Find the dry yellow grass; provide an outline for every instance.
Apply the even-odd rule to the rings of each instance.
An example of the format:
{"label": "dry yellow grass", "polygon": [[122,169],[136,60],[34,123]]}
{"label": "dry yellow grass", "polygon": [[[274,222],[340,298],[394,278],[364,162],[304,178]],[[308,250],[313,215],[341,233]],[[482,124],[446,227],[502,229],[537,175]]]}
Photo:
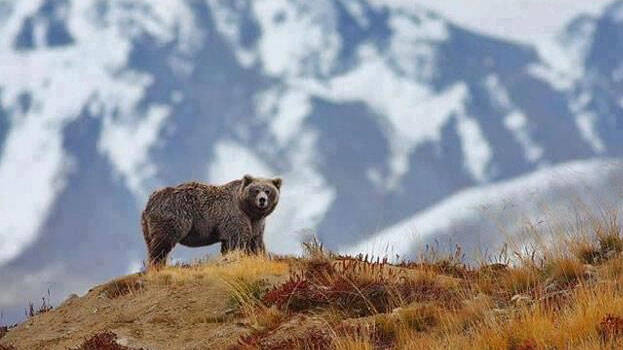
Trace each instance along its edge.
{"label": "dry yellow grass", "polygon": [[[623,349],[623,261],[621,239],[621,229],[614,218],[600,224],[593,222],[594,234],[587,233],[578,240],[561,239],[553,245],[538,247],[538,254],[517,255],[516,264],[494,273],[484,267],[465,277],[466,284],[462,308],[447,309],[440,305],[428,307],[416,312],[415,320],[429,320],[428,327],[422,327],[421,322],[396,322],[396,318],[376,318],[377,326],[382,332],[370,333],[365,341],[372,343],[382,334],[393,334],[392,348],[400,349],[523,350],[550,349]],[[614,319],[609,327],[604,326],[609,315]],[[409,308],[401,309],[398,314]]]}
{"label": "dry yellow grass", "polygon": [[147,272],[144,278],[149,281],[165,284],[173,284],[184,285],[190,283],[212,283],[216,280],[222,280],[233,283],[239,282],[251,284],[259,279],[274,276],[282,276],[288,273],[289,266],[286,262],[274,260],[265,256],[255,255],[248,256],[238,252],[234,252],[217,260],[180,267],[181,266],[168,266],[158,269],[153,269]]}

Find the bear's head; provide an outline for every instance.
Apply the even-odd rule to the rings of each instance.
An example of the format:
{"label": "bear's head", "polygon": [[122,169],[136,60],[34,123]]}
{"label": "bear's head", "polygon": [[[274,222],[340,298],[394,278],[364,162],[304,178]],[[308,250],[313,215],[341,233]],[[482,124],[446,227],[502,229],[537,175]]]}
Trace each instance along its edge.
{"label": "bear's head", "polygon": [[279,201],[280,189],[282,182],[282,178],[259,178],[249,175],[245,175],[242,180],[240,191],[240,198],[241,204],[244,210],[248,214],[257,218],[264,217],[270,214],[275,208]]}

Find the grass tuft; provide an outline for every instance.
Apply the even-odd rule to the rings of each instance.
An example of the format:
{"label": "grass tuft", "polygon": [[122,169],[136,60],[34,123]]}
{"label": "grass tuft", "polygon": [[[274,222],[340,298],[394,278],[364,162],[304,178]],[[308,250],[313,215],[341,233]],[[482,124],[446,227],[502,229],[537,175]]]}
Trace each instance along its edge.
{"label": "grass tuft", "polygon": [[102,287],[101,293],[109,299],[113,299],[130,294],[135,294],[141,291],[144,286],[144,282],[139,274],[135,274],[120,279],[114,280],[106,284]]}

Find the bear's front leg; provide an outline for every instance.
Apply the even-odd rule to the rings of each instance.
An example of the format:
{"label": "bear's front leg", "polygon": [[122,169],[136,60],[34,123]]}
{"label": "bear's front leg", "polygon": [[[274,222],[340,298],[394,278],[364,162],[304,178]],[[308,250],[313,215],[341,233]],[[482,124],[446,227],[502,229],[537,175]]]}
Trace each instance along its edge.
{"label": "bear's front leg", "polygon": [[251,241],[252,233],[251,223],[244,220],[232,220],[226,223],[223,223],[219,229],[221,245],[221,253],[225,254],[233,250],[243,250],[248,252],[249,242]]}
{"label": "bear's front leg", "polygon": [[252,234],[253,236],[249,243],[249,248],[248,246],[249,251],[255,254],[261,254],[265,253],[265,247],[263,237],[265,224],[263,219],[252,223]]}
{"label": "bear's front leg", "polygon": [[251,253],[258,254],[264,254],[265,252],[265,247],[263,239],[264,238],[260,236],[256,236],[251,239],[248,249]]}

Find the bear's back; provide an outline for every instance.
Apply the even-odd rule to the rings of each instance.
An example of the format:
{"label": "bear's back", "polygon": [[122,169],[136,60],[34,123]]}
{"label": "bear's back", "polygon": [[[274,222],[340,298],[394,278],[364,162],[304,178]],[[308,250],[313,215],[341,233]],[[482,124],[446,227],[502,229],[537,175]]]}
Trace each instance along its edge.
{"label": "bear's back", "polygon": [[149,198],[145,210],[150,211],[156,207],[164,208],[174,206],[178,206],[182,204],[191,206],[199,204],[208,204],[211,202],[233,201],[235,197],[241,182],[239,179],[222,185],[214,185],[197,182],[191,182],[183,183],[173,187],[165,187],[157,190],[152,193]]}
{"label": "bear's back", "polygon": [[173,188],[173,192],[191,192],[195,193],[199,196],[204,197],[208,196],[214,199],[232,199],[237,194],[241,181],[239,180],[235,180],[222,185],[213,185],[205,183],[197,182],[191,182],[183,183]]}

